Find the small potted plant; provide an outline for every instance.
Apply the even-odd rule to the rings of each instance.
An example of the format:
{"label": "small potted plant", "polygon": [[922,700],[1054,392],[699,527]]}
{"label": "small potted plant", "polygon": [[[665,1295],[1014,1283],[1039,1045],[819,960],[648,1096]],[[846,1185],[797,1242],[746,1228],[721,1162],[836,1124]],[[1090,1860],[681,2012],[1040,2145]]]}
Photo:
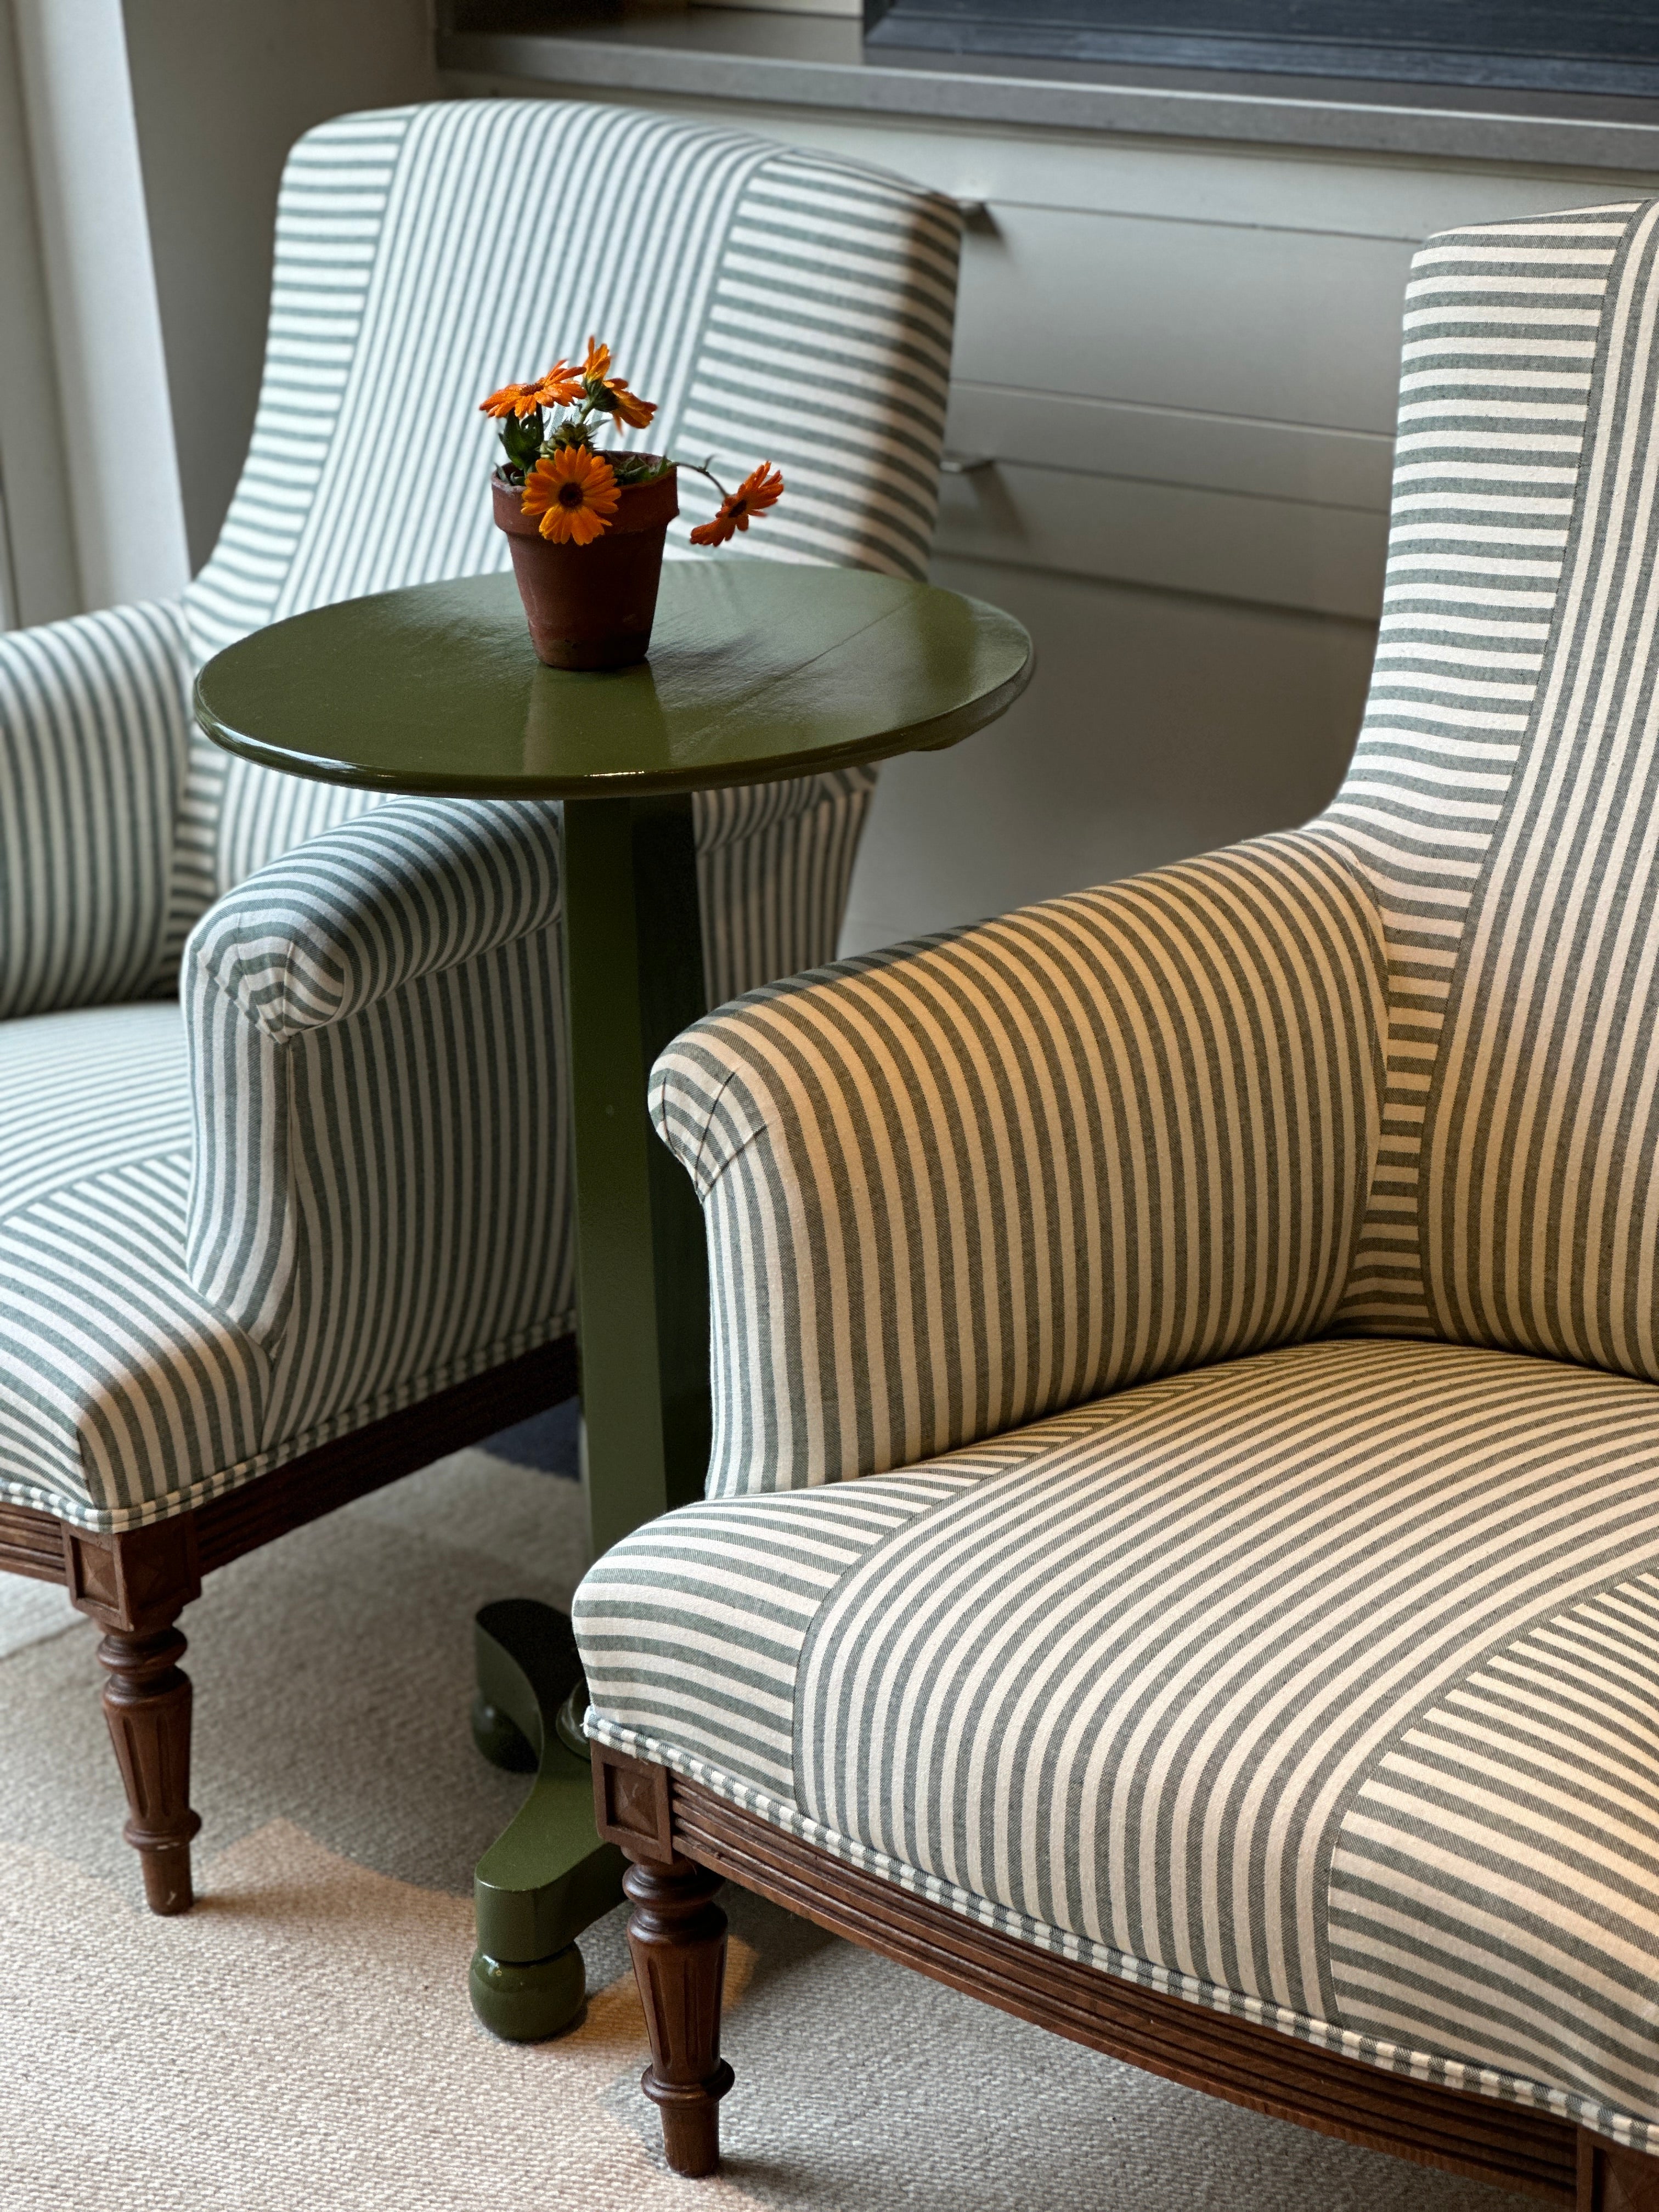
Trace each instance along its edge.
{"label": "small potted plant", "polygon": [[625,666],[644,659],[649,645],[667,524],[678,514],[678,473],[682,465],[708,477],[722,496],[714,518],[690,532],[693,544],[713,546],[725,543],[781,495],[782,476],[763,462],[730,495],[706,467],[655,454],[596,450],[593,433],[608,426],[617,433],[647,428],[657,410],[612,373],[610,349],[591,337],[580,366],[560,359],[535,383],[506,385],[481,403],[483,411],[499,421],[504,459],[491,479],[495,521],[508,535],[514,570],[537,656],[547,666],[590,670]]}

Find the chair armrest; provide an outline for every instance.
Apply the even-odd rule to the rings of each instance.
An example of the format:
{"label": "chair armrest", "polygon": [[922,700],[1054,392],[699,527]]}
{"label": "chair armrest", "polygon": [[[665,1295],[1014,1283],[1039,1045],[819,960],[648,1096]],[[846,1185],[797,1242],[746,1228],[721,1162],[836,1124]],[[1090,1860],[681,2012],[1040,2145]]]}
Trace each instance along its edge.
{"label": "chair armrest", "polygon": [[750,994],[685,1031],[656,1064],[651,1106],[659,1131],[691,1174],[705,1208],[711,1271],[715,1431],[709,1494],[802,1486],[908,1465],[1151,1375],[1316,1333],[1334,1311],[1362,1217],[1378,1139],[1387,973],[1380,917],[1366,885],[1334,842],[1306,831],[1255,842]]}
{"label": "chair armrest", "polygon": [[558,810],[553,804],[406,799],[389,802],[317,836],[246,879],[204,916],[189,939],[181,971],[196,1139],[185,1235],[187,1267],[200,1294],[259,1343],[286,1351],[286,1371],[310,1374],[306,1419],[328,1416],[327,1361],[353,1373],[354,1403],[397,1388],[410,1372],[463,1371],[474,1352],[504,1358],[544,1334],[571,1303],[558,1182],[562,1172]]}
{"label": "chair armrest", "polygon": [[258,870],[220,899],[198,925],[186,945],[185,962],[271,1038],[280,1040],[349,1018],[417,977],[455,966],[553,921],[559,904],[559,817],[550,803],[394,800],[315,836]]}
{"label": "chair armrest", "polygon": [[167,936],[174,830],[190,754],[190,659],[180,602],[149,602],[0,635],[0,1019],[133,998],[160,986]]}

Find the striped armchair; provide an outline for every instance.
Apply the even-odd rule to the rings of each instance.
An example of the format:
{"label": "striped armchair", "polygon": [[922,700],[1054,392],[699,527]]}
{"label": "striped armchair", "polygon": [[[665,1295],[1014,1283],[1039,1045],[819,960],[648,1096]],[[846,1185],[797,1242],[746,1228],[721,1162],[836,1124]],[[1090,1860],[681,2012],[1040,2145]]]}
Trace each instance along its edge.
{"label": "striped armchair", "polygon": [[[282,185],[268,359],[251,453],[216,550],[180,600],[107,611],[0,639],[0,1566],[60,1582],[106,1631],[106,1706],[154,1909],[190,1904],[189,1690],[176,1620],[205,1572],[297,1522],[569,1394],[574,1372],[562,1058],[557,806],[396,800],[285,778],[216,751],[192,732],[188,691],[197,662],[253,627],[342,597],[507,565],[486,495],[493,439],[478,395],[601,329],[623,347],[672,449],[715,453],[742,419],[786,472],[791,496],[743,554],[921,574],[932,530],[959,240],[956,208],[869,169],[671,119],[555,101],[477,101],[348,117],[309,133],[292,151]],[[711,799],[696,815],[706,969],[715,1000],[832,956],[872,775],[860,771]],[[574,264],[525,219],[556,208],[562,233],[594,241]]]}
{"label": "striped armchair", "polygon": [[1366,721],[1341,793],[1310,826],[752,994],[690,1030],[657,1066],[655,1117],[702,1195],[714,1275],[717,1436],[708,1499],[638,1531],[591,1570],[576,1601],[605,1831],[629,1851],[656,1990],[688,1978],[705,2001],[653,2016],[653,2093],[683,2171],[713,2163],[720,2070],[712,1869],[1078,2039],[1285,2118],[1590,2210],[1659,2203],[1659,202],[1449,232],[1423,248],[1410,281],[1386,606]]}

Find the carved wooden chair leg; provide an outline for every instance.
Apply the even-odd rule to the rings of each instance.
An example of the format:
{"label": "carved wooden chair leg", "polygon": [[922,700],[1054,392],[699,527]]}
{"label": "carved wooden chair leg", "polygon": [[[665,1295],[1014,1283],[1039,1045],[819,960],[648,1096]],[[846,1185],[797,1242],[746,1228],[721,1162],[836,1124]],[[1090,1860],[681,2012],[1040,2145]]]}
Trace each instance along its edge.
{"label": "carved wooden chair leg", "polygon": [[726,1948],[726,1916],[712,1900],[721,1881],[693,1863],[676,1856],[666,1866],[635,1861],[623,1877],[623,1887],[633,1905],[627,1932],[650,2038],[653,2061],[641,2076],[641,2087],[660,2111],[665,2156],[672,2169],[690,2178],[712,2174],[719,2166],[719,2103],[732,2085],[732,2069],[720,2056],[720,2012]]}
{"label": "carved wooden chair leg", "polygon": [[102,1702],[130,1807],[125,1838],[139,1851],[148,1904],[158,1914],[182,1913],[193,1903],[189,1846],[201,1823],[189,1804],[191,1685],[177,1664],[187,1646],[175,1624],[185,1606],[200,1592],[193,1520],[185,1516],[144,1529],[112,1535],[64,1527],[67,1583],[71,1601],[106,1629],[97,1654],[108,1675]]}
{"label": "carved wooden chair leg", "polygon": [[186,1649],[186,1638],[174,1628],[137,1637],[108,1632],[99,1644],[98,1657],[109,1676],[101,1699],[131,1809],[124,1834],[140,1854],[146,1897],[151,1910],[160,1915],[183,1912],[193,1904],[190,1845],[201,1821],[188,1802],[192,1690],[189,1679],[176,1664]]}
{"label": "carved wooden chair leg", "polygon": [[1576,2212],[1659,2212],[1659,2157],[1620,2148],[1585,2130],[1580,2130]]}

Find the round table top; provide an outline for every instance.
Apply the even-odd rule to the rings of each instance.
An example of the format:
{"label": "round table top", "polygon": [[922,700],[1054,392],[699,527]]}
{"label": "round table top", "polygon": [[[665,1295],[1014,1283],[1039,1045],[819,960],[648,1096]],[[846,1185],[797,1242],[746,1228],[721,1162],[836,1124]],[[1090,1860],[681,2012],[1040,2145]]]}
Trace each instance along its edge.
{"label": "round table top", "polygon": [[207,662],[196,682],[196,714],[210,738],[256,762],[311,778],[400,792],[467,796],[596,798],[674,793],[808,774],[953,744],[996,719],[1026,684],[1032,651],[1026,630],[1006,612],[948,591],[874,574],[750,559],[665,563],[649,660],[629,670],[594,672],[555,672],[535,660],[513,575],[504,574],[425,585],[325,606],[258,630]]}

